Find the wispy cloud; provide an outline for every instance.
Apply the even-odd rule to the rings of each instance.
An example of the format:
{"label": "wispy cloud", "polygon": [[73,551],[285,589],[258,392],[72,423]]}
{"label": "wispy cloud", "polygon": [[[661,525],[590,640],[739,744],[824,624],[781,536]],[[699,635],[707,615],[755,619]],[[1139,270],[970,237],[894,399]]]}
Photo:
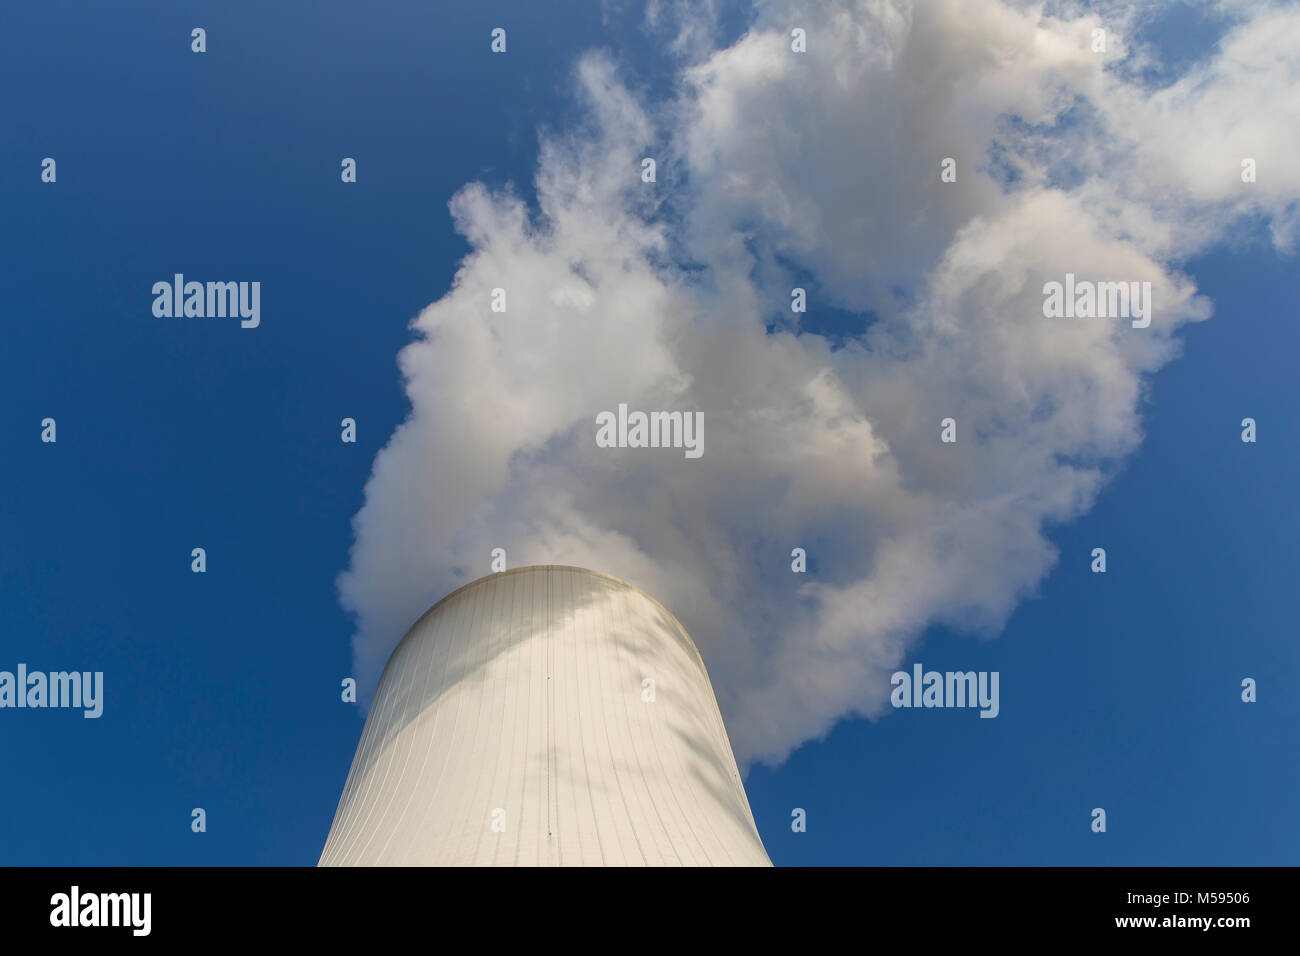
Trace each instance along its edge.
{"label": "wispy cloud", "polygon": [[[1279,249],[1294,243],[1300,206],[1300,12],[1293,7],[1223,5],[1232,25],[1214,54],[1168,88],[1153,91],[1115,64],[1143,48],[1126,22],[1071,8],[1050,17],[1028,4],[865,0],[851,5],[768,5],[736,44],[705,55],[696,49],[714,21],[669,30],[686,48],[677,103],[640,104],[605,56],[586,55],[576,69],[584,114],[571,133],[544,139],[536,177],[538,207],[470,183],[449,204],[457,228],[472,245],[449,292],[416,318],[417,339],[399,355],[412,410],[376,460],[340,595],[356,618],[356,672],[367,693],[408,625],[438,597],[487,571],[491,549],[505,547],[511,564],[572,563],[620,576],[648,590],[676,613],[704,651],[739,760],[775,762],[849,713],[875,714],[888,700],[889,676],[927,625],[994,634],[1058,559],[1042,528],[1086,512],[1112,469],[1141,442],[1139,403],[1145,377],[1178,354],[1177,328],[1211,311],[1177,266],[1242,223],[1266,222]],[[1116,321],[1044,319],[1042,285],[1067,273],[1152,283],[1155,318],[1145,330]],[[594,416],[623,402],[635,408],[698,409],[707,421],[707,454],[596,448]],[[839,349],[811,332],[767,331],[797,325],[789,307],[794,272],[813,276],[820,306],[873,314],[868,332]],[[791,573],[791,548],[807,548],[814,574]],[[640,181],[642,156],[658,160],[658,183]],[[943,418],[957,419],[958,442],[938,441]],[[808,53],[790,51],[791,28],[807,30]],[[1257,160],[1258,183],[1241,182],[1241,158]],[[957,183],[939,181],[944,157],[957,159]],[[1096,28],[1110,30],[1105,54],[1091,49]],[[491,311],[493,289],[506,289],[507,311]],[[662,6],[654,16],[688,18],[687,8]]]}

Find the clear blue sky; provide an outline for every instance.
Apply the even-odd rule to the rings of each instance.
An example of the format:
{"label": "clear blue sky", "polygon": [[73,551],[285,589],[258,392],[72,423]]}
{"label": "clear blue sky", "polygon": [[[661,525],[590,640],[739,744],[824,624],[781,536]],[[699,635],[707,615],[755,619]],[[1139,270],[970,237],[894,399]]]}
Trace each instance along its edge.
{"label": "clear blue sky", "polygon": [[[0,352],[0,668],[103,670],[107,701],[99,721],[72,711],[0,711],[0,864],[315,864],[362,725],[356,709],[339,701],[339,680],[350,672],[349,623],[334,593],[374,455],[408,411],[394,362],[412,316],[446,290],[465,244],[452,230],[446,200],[474,178],[530,194],[539,125],[561,126],[572,114],[568,77],[577,54],[607,46],[644,90],[663,89],[665,60],[636,29],[639,11],[603,18],[595,4],[558,16],[542,4],[315,3],[311,8],[244,1],[196,8],[128,2],[111,6],[10,0],[0,15],[0,73],[6,94],[0,180],[5,337]],[[1062,563],[995,641],[929,633],[914,657],[1002,673],[999,719],[918,710],[846,722],[775,770],[754,769],[746,784],[760,832],[776,864],[1294,864],[1300,852],[1300,664],[1294,618],[1300,451],[1296,261],[1277,258],[1260,235],[1190,265],[1216,316],[1185,331],[1185,355],[1158,373],[1143,409],[1146,440],[1087,517],[1052,532]],[[225,320],[172,322],[152,317],[150,286],[178,271],[197,279],[261,280],[263,325],[253,332]],[[492,60],[487,35],[498,24],[510,28],[510,55]],[[359,183],[339,184],[341,157],[357,158]],[[207,28],[208,54],[189,52],[191,27]],[[1088,554],[1105,546],[1110,572],[1091,575]],[[357,445],[338,441],[343,416],[359,421]],[[58,184],[38,181],[43,156],[57,158]],[[1107,808],[1108,833],[1090,833],[1090,809]],[[1238,440],[1244,416],[1258,419],[1258,444]],[[207,548],[208,573],[190,573],[191,548]],[[791,807],[808,810],[808,833],[790,832]],[[1259,703],[1239,701],[1244,676],[1259,681]],[[40,443],[42,418],[58,420],[58,444]],[[207,810],[208,833],[191,833],[191,808]]]}

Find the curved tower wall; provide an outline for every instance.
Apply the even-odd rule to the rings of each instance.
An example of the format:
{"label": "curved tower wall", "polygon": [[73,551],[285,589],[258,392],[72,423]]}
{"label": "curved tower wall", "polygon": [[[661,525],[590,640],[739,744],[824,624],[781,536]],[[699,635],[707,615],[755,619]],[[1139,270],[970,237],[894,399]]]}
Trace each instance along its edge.
{"label": "curved tower wall", "polygon": [[320,865],[771,865],[758,835],[704,664],[690,636],[667,610],[641,591],[617,579],[574,567],[536,566],[490,575],[452,593],[419,619],[394,652],[379,683],[321,859]]}

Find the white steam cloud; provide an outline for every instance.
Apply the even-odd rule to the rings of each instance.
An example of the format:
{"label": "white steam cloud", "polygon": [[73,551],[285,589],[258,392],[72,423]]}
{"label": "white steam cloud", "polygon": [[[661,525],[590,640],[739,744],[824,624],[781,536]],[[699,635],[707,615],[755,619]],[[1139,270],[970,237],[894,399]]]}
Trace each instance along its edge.
{"label": "white steam cloud", "polygon": [[[1205,9],[1229,23],[1223,41],[1172,84],[1156,90],[1140,77],[1155,55],[1127,36],[1138,24],[1087,10],[1001,2],[866,0],[846,5],[767,6],[733,47],[703,49],[713,23],[658,3],[646,28],[668,33],[683,57],[679,98],[652,113],[623,87],[609,59],[589,54],[576,67],[585,115],[574,133],[542,142],[535,208],[473,182],[450,201],[455,226],[472,245],[448,293],[414,321],[419,337],[398,356],[413,410],[376,459],[340,595],[356,618],[355,669],[366,700],[393,646],[433,600],[487,571],[491,549],[505,547],[511,565],[569,563],[611,573],[644,588],[675,612],[703,650],[739,761],[777,762],[848,714],[875,714],[888,700],[889,676],[927,625],[993,634],[1058,560],[1042,529],[1086,512],[1113,467],[1140,442],[1143,378],[1178,354],[1177,327],[1211,313],[1177,265],[1240,226],[1266,224],[1278,249],[1294,246],[1300,210],[1300,14],[1294,6],[1223,3]],[[1044,319],[1042,285],[1065,275],[1152,283],[1155,318],[1145,330],[1118,319]],[[706,454],[596,448],[595,416],[624,402],[632,408],[703,411]],[[827,305],[873,316],[867,332],[841,345],[800,328],[788,305],[793,285],[811,286],[810,317]],[[816,574],[791,574],[791,548],[806,547]],[[640,182],[641,157],[658,159],[658,184]],[[939,422],[957,419],[958,443],[939,443]],[[790,29],[807,30],[808,53],[791,53]],[[944,157],[957,159],[958,183],[939,182]],[[1241,159],[1256,160],[1258,183],[1242,183]],[[492,289],[507,290],[507,312],[490,311]],[[1093,29],[1107,29],[1107,52],[1092,51]]]}

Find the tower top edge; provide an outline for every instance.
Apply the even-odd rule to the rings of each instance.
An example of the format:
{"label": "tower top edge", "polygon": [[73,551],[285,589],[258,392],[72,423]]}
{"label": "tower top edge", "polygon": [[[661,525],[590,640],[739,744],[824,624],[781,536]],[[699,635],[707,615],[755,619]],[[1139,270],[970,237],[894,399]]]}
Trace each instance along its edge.
{"label": "tower top edge", "polygon": [[688,638],[698,658],[700,656],[698,648],[689,633],[672,612],[655,597],[636,585],[610,574],[578,566],[555,564],[534,564],[510,569],[500,572],[493,572],[463,584],[439,599],[411,623],[403,637],[390,655],[389,662],[399,649],[412,635],[423,621],[438,611],[440,607],[468,590],[514,575],[532,572],[573,572],[609,582],[632,591],[650,602],[668,616]]}

